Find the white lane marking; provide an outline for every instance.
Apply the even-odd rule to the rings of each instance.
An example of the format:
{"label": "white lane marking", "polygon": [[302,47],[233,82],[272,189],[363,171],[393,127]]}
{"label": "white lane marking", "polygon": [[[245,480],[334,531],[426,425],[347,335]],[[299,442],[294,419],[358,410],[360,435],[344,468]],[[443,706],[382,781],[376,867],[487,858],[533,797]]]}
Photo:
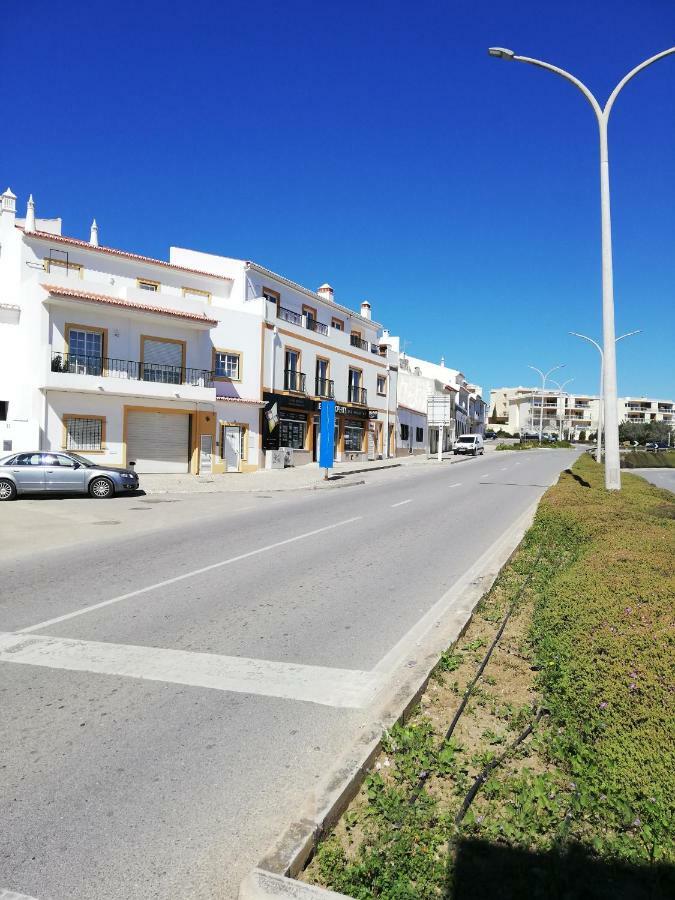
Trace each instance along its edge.
{"label": "white lane marking", "polygon": [[507,468],[509,467],[505,467],[501,468],[501,471],[507,471]]}
{"label": "white lane marking", "polygon": [[395,508],[412,502],[412,499],[406,499],[408,500],[401,501],[392,505],[391,508]]}
{"label": "white lane marking", "polygon": [[452,483],[454,484],[450,484],[449,487],[457,487],[461,486],[462,483]]}
{"label": "white lane marking", "polygon": [[80,609],[18,630],[21,634],[39,630],[44,628],[140,595],[225,566],[328,531],[359,521],[363,516],[357,516],[273,543],[239,555],[174,577]]}
{"label": "white lane marking", "polygon": [[189,651],[58,638],[43,635],[27,637],[21,633],[0,633],[0,662],[23,664],[48,668],[128,677],[233,692],[277,697],[285,699],[304,701],[335,707],[361,708],[367,706],[381,687],[384,679],[379,673],[272,661]]}
{"label": "white lane marking", "polygon": [[37,900],[34,897],[17,892],[5,889],[0,889],[0,900]]}

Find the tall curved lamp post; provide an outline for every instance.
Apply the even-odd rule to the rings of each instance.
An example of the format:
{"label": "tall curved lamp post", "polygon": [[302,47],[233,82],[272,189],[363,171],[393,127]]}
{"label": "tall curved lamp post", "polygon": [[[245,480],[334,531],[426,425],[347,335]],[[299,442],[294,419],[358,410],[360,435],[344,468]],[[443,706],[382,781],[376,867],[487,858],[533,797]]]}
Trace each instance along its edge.
{"label": "tall curved lamp post", "polygon": [[[601,361],[600,374],[599,408],[597,438],[597,443],[596,458],[598,462],[602,462],[602,442],[603,420],[604,392],[604,355],[603,350],[599,343],[593,339],[583,334],[571,331],[569,334],[576,336],[592,344],[599,352]],[[641,328],[621,335],[615,339],[614,344],[623,339],[641,333]],[[618,423],[617,425],[617,438],[618,436]],[[618,410],[617,412],[617,421],[618,419]]]}
{"label": "tall curved lamp post", "polygon": [[[552,384],[556,386],[561,396],[563,395],[565,386],[575,380],[573,377],[566,380],[561,384],[553,379],[550,379]],[[560,428],[559,429],[559,439],[562,439],[564,436],[564,408],[563,410],[563,415]]]}
{"label": "tall curved lamp post", "polygon": [[488,51],[491,57],[527,63],[550,71],[568,80],[580,90],[589,102],[597,118],[599,128],[602,240],[603,328],[604,360],[604,413],[606,456],[605,475],[605,485],[608,490],[621,490],[618,427],[617,390],[612,255],[609,174],[607,128],[610,113],[617,96],[625,85],[638,73],[655,62],[675,52],[674,46],[651,57],[633,69],[617,84],[603,108],[589,89],[578,79],[563,69],[543,61],[518,55],[509,49],[493,47]]}
{"label": "tall curved lamp post", "polygon": [[527,366],[537,372],[542,377],[542,391],[540,407],[539,441],[540,445],[542,441],[543,423],[543,411],[545,387],[547,378],[555,371],[566,366],[564,363],[553,367],[545,373],[538,368],[530,365]]}

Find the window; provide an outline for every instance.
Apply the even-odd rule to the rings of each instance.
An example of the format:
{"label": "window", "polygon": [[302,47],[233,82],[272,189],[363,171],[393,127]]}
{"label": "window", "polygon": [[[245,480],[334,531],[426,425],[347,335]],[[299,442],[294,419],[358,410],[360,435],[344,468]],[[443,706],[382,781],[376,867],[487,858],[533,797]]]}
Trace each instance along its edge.
{"label": "window", "polygon": [[0,402],[0,421],[6,421],[8,416],[8,411],[9,401],[4,400]]}
{"label": "window", "polygon": [[41,464],[41,454],[35,453],[25,453],[18,456],[12,461],[12,465],[19,466],[37,466]]}
{"label": "window", "polygon": [[51,257],[43,259],[43,265],[46,272],[57,271],[64,271],[69,276],[71,272],[75,278],[83,278],[83,266],[80,264],[69,262],[67,255],[62,258],[57,258]]}
{"label": "window", "polygon": [[349,388],[360,388],[361,374],[362,376],[361,370],[350,368],[349,371]]}
{"label": "window", "polygon": [[75,325],[66,325],[66,337],[68,357],[66,366],[69,373],[93,375],[100,375],[102,370],[105,340],[105,331],[101,329],[96,329]]}
{"label": "window", "polygon": [[264,299],[277,305],[279,304],[280,300],[280,294],[277,292],[268,288],[263,287],[262,291],[262,295]]}
{"label": "window", "polygon": [[142,379],[146,381],[169,384],[182,384],[185,377],[185,360],[186,346],[184,341],[145,335],[141,335],[141,365]]}
{"label": "window", "polygon": [[146,279],[142,279],[138,278],[137,281],[137,287],[143,290],[151,292],[159,292],[160,285],[159,282],[154,281]]}
{"label": "window", "polygon": [[70,416],[66,415],[63,420],[65,436],[65,449],[76,451],[103,451],[104,428],[105,419],[101,417]]}
{"label": "window", "polygon": [[344,331],[344,322],[337,318],[333,317],[331,321],[331,326],[334,330],[339,331]]}
{"label": "window", "polygon": [[282,410],[280,414],[280,446],[295,449],[304,449],[305,444],[306,426],[306,417],[301,414],[286,412]]}
{"label": "window", "polygon": [[377,375],[377,393],[382,396],[386,395],[386,377],[382,375]]}
{"label": "window", "polygon": [[401,431],[401,440],[406,442],[409,438],[409,428],[408,424],[401,423],[400,427]]}
{"label": "window", "polygon": [[303,314],[305,315],[307,319],[308,326],[311,330],[311,323],[316,322],[317,318],[317,311],[313,308],[303,304],[302,309]]}
{"label": "window", "polygon": [[240,354],[228,351],[214,350],[213,367],[214,373],[214,377],[236,381],[241,381],[241,358]]}
{"label": "window", "polygon": [[285,370],[293,372],[299,371],[299,367],[300,355],[298,351],[292,350],[285,350]]}
{"label": "window", "polygon": [[361,452],[363,448],[364,428],[360,422],[348,421],[345,425],[344,433],[345,439],[345,452]]}
{"label": "window", "polygon": [[211,301],[211,293],[204,290],[186,287],[182,287],[182,293],[185,298],[201,300],[210,303]]}
{"label": "window", "polygon": [[424,431],[423,427],[416,427],[416,442],[421,444],[424,440]]}

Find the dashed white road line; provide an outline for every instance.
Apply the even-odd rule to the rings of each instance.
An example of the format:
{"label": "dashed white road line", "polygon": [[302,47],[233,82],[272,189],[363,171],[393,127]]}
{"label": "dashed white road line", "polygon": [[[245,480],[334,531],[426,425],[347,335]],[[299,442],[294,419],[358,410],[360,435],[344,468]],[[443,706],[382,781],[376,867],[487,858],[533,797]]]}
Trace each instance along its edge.
{"label": "dashed white road line", "polygon": [[396,503],[391,506],[391,508],[395,508],[412,502],[412,499],[408,499]]}
{"label": "dashed white road line", "polygon": [[80,609],[19,630],[20,633],[29,633],[85,614],[157,589],[166,587],[192,577],[227,566],[234,563],[314,536],[359,521],[363,516],[357,516],[273,543],[247,552],[174,577]]}
{"label": "dashed white road line", "polygon": [[363,708],[369,704],[384,682],[381,673],[220,655],[211,653],[68,639],[41,635],[26,636],[21,633],[0,633],[0,663],[14,663],[56,669],[119,676],[233,692],[275,697],[292,700],[311,702],[333,707]]}
{"label": "dashed white road line", "polygon": [[4,889],[0,889],[0,900],[37,900],[34,897],[10,890]]}
{"label": "dashed white road line", "polygon": [[458,487],[461,486],[462,483],[453,483],[448,486],[452,488],[454,487]]}

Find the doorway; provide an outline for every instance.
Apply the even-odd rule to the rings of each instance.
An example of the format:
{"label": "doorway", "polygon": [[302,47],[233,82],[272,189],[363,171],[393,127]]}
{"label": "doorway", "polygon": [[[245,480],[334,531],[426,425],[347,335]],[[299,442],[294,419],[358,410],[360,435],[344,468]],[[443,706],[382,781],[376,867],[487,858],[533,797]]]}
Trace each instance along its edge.
{"label": "doorway", "polygon": [[241,428],[238,426],[224,426],[222,448],[223,455],[226,465],[226,471],[240,471],[241,459]]}

